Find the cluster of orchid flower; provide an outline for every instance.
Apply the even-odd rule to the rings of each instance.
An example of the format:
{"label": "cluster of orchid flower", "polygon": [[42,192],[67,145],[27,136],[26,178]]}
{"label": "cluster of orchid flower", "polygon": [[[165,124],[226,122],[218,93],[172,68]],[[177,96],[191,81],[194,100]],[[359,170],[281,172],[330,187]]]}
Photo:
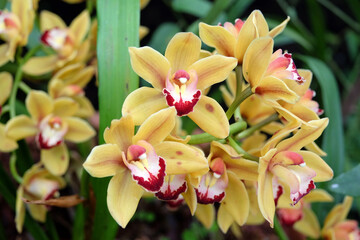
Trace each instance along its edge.
{"label": "cluster of orchid flower", "polygon": [[[329,181],[333,176],[333,171],[320,157],[326,155],[314,142],[328,125],[328,119],[319,117],[323,112],[313,99],[315,92],[309,88],[313,74],[308,70],[297,69],[290,53],[274,49],[274,38],[284,30],[289,18],[270,31],[261,11],[254,10],[246,21],[238,20],[234,24],[227,22],[223,25],[211,26],[204,23],[199,24],[199,37],[191,33],[178,33],[170,40],[164,56],[150,47],[129,48],[132,68],[142,78],[154,87],[140,87],[128,96],[122,106],[122,118],[113,120],[104,133],[105,144],[94,147],[83,165],[92,176],[99,178],[113,176],[108,187],[107,203],[110,213],[120,226],[125,228],[135,212],[141,198],[154,196],[166,203],[169,208],[175,209],[186,203],[193,215],[207,227],[212,226],[217,211],[217,222],[222,232],[227,232],[230,227],[261,224],[266,220],[273,226],[276,213],[281,222],[291,226],[305,235],[316,238],[320,235],[334,239],[340,236],[358,236],[357,222],[345,220],[352,200],[348,198],[331,212],[322,231],[310,205],[314,201],[332,201],[332,197],[325,190],[315,189],[315,182]],[[0,72],[0,107],[4,104],[1,114],[10,113],[10,118],[5,125],[0,123],[0,152],[11,152],[18,148],[17,141],[31,137],[40,150],[40,161],[27,171],[21,179],[18,175],[16,179],[20,184],[17,192],[16,211],[16,224],[18,231],[22,231],[26,206],[33,218],[41,222],[45,221],[48,201],[59,196],[59,189],[65,187],[66,182],[62,177],[69,167],[69,154],[64,140],[78,143],[89,140],[97,133],[86,120],[96,112],[82,90],[96,73],[96,20],[91,24],[89,13],[84,10],[68,27],[59,16],[43,10],[40,15],[41,45],[29,51],[24,58],[16,59],[20,64],[14,83],[11,73]],[[0,46],[0,65],[15,60],[16,48],[26,46],[34,21],[36,6],[32,1],[12,0],[12,11],[0,11],[0,35],[5,43]],[[23,73],[30,77],[51,73],[47,92],[29,89],[21,82]],[[224,102],[228,107],[226,113],[218,102],[207,95],[211,86],[226,80],[226,85],[220,86]],[[16,115],[15,103],[18,87],[27,92],[26,107],[29,114]],[[188,136],[182,128],[182,119],[187,115],[204,133]],[[201,49],[202,42],[216,49],[212,53]],[[31,56],[45,46],[47,56]],[[14,152],[10,159],[17,158]]]}

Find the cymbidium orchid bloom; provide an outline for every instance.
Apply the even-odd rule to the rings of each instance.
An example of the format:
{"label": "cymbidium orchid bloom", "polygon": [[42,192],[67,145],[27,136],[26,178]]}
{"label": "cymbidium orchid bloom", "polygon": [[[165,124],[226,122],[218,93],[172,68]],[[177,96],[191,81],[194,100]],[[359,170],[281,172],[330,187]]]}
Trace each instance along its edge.
{"label": "cymbidium orchid bloom", "polygon": [[280,196],[277,207],[277,214],[281,223],[292,228],[306,236],[316,239],[320,237],[320,225],[315,213],[311,210],[311,203],[318,202],[333,202],[333,197],[323,189],[315,189],[305,196],[295,205],[290,205],[289,202],[286,198],[286,193]]}
{"label": "cymbidium orchid bloom", "polygon": [[178,33],[170,40],[165,53],[165,57],[156,51],[149,47],[135,48],[129,48],[132,66],[135,72],[145,80],[152,84],[154,88],[142,87],[132,92],[125,100],[122,111],[123,115],[131,115],[136,125],[140,124],[151,114],[165,108],[174,106],[178,116],[187,116],[193,120],[200,128],[214,136],[220,138],[224,138],[228,136],[229,132],[229,124],[225,114],[221,106],[214,100],[204,95],[203,90],[214,84],[222,81],[226,78],[237,63],[236,59],[218,55],[214,55],[200,59],[201,40],[192,33]]}
{"label": "cymbidium orchid bloom", "polygon": [[28,37],[32,29],[35,15],[34,10],[32,4],[32,0],[12,0],[11,13],[6,10],[0,12],[0,38],[6,43],[0,44],[0,66],[1,66],[9,61],[14,61],[14,58],[17,46],[25,46],[28,41]]}
{"label": "cymbidium orchid bloom", "polygon": [[65,183],[64,179],[58,176],[54,176],[46,169],[42,168],[40,164],[36,164],[26,171],[23,177],[23,182],[19,187],[17,191],[16,202],[16,215],[15,219],[17,231],[21,234],[25,216],[25,205],[29,211],[31,216],[36,220],[40,222],[45,222],[48,209],[45,205],[27,204],[24,203],[24,199],[29,200],[47,200],[55,196],[59,195],[58,189],[65,187]]}
{"label": "cymbidium orchid bloom", "polygon": [[275,207],[280,195],[284,192],[284,188],[289,188],[290,196],[286,196],[290,203],[294,205],[304,196],[310,192],[315,186],[314,182],[331,180],[333,174],[332,169],[315,153],[307,151],[301,149],[318,138],[328,124],[328,118],[311,121],[312,128],[305,125],[293,136],[280,142],[271,148],[266,144],[262,150],[259,163],[258,194],[258,200],[260,209],[265,219],[273,226],[273,219],[275,211]]}
{"label": "cymbidium orchid bloom", "polygon": [[89,66],[85,67],[85,65],[81,63],[70,65],[65,67],[56,73],[49,82],[48,87],[50,96],[55,99],[61,97],[69,97],[79,104],[79,108],[77,112],[76,111],[76,116],[87,118],[93,115],[95,111],[90,101],[85,95],[84,89],[88,83],[92,78],[95,72],[95,68],[93,66]]}
{"label": "cymbidium orchid bloom", "polygon": [[67,148],[64,142],[65,140],[77,143],[85,141],[94,136],[95,132],[91,126],[85,121],[77,117],[73,117],[78,109],[78,104],[70,98],[59,98],[54,100],[44,92],[32,90],[28,95],[26,99],[26,106],[31,117],[24,115],[20,115],[13,118],[6,124],[6,134],[15,140],[19,140],[32,136],[36,136],[36,142],[41,151],[41,161],[49,172],[55,175],[60,175],[64,174],[68,167],[69,163],[69,156]]}
{"label": "cymbidium orchid bloom", "polygon": [[[2,110],[2,106],[8,98],[10,95],[12,87],[13,81],[12,75],[7,72],[1,72],[0,75],[0,115],[1,117]],[[1,123],[0,124],[0,151],[3,152],[9,152],[15,150],[18,146],[15,140],[12,139],[5,135],[5,125]]]}
{"label": "cymbidium orchid bloom", "polygon": [[238,58],[239,65],[243,62],[244,55],[248,47],[253,40],[260,37],[268,36],[273,38],[282,32],[290,19],[289,17],[280,24],[270,31],[267,23],[262,13],[258,10],[254,10],[249,16],[245,22],[239,19],[235,20],[235,26],[231,23],[227,22],[222,26],[211,26],[204,23],[199,23],[199,35],[203,42],[209,46],[214,47],[218,53],[226,56]]}
{"label": "cymbidium orchid bloom", "polygon": [[337,205],[330,211],[325,220],[323,228],[321,234],[324,239],[329,240],[360,240],[360,230],[358,226],[358,222],[355,220],[348,220],[346,219],[352,205],[353,199],[352,197],[346,196],[343,203]]}
{"label": "cymbidium orchid bloom", "polygon": [[44,45],[48,46],[54,50],[55,54],[47,56],[36,56],[29,59],[23,67],[24,72],[30,75],[41,75],[59,69],[63,66],[86,61],[87,56],[90,46],[89,39],[84,39],[88,32],[90,25],[90,18],[89,13],[85,10],[73,20],[69,27],[67,27],[63,20],[55,14],[47,11],[42,11],[40,15],[40,29],[42,33],[41,41]]}
{"label": "cymbidium orchid bloom", "polygon": [[[203,175],[199,184],[195,189],[198,201],[201,204],[212,204],[219,201],[221,204],[218,213],[217,220],[220,228],[224,233],[227,232],[232,223],[235,222],[239,225],[243,225],[246,221],[249,213],[249,198],[244,184],[242,180],[256,181],[258,164],[256,162],[244,159],[231,147],[217,142],[212,142],[209,156],[208,157],[210,171],[207,174]],[[214,212],[213,207],[214,206],[198,205],[199,211],[196,215],[204,224],[204,225],[209,227],[213,224],[210,222],[211,218],[205,217]]]}
{"label": "cymbidium orchid bloom", "polygon": [[183,181],[183,175],[192,173],[203,174],[209,169],[205,158],[200,151],[181,143],[164,141],[173,129],[175,125],[176,110],[172,107],[160,111],[150,116],[140,127],[136,134],[134,135],[135,124],[131,116],[125,116],[118,120],[113,120],[110,127],[105,130],[104,135],[105,144],[95,147],[91,152],[84,164],[84,168],[94,177],[104,177],[113,176],[108,187],[107,202],[110,213],[120,226],[125,228],[128,223],[135,212],[139,201],[145,191],[155,193],[158,198],[166,200],[169,199],[174,199],[182,192],[186,190]]}

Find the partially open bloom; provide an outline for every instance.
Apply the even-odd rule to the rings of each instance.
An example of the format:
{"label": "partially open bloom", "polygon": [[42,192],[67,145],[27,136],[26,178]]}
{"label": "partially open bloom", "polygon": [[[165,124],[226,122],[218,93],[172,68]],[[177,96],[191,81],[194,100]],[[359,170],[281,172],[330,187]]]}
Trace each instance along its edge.
{"label": "partially open bloom", "polygon": [[[1,72],[0,75],[0,117],[2,110],[2,106],[8,98],[10,94],[12,87],[13,80],[11,75],[7,72]],[[15,150],[18,146],[15,140],[12,139],[5,135],[5,125],[1,123],[0,124],[0,151],[3,152],[9,152]]]}
{"label": "partially open bloom", "polygon": [[44,45],[48,46],[54,50],[56,54],[45,56],[36,56],[29,59],[23,67],[24,72],[31,75],[41,75],[58,69],[66,65],[69,65],[74,63],[83,62],[86,60],[90,44],[89,40],[84,38],[88,32],[90,25],[90,17],[88,12],[84,11],[72,21],[72,22],[68,28],[63,20],[58,16],[53,13],[46,11],[42,11],[40,15],[40,29],[42,33],[41,41]]}
{"label": "partially open bloom", "polygon": [[327,216],[325,220],[321,235],[324,239],[329,240],[360,240],[360,230],[358,226],[358,222],[355,220],[348,220],[346,219],[352,205],[353,199],[352,197],[346,196],[343,203],[335,206],[330,212]]}
{"label": "partially open bloom", "polygon": [[36,136],[36,142],[41,151],[41,161],[49,172],[55,175],[60,175],[64,174],[68,167],[69,161],[69,157],[67,148],[64,142],[66,140],[77,143],[85,141],[94,136],[95,132],[91,126],[85,121],[79,118],[72,116],[78,111],[78,104],[70,98],[59,98],[54,100],[44,92],[40,91],[31,91],[26,98],[26,107],[31,116],[21,115],[17,116],[9,121],[6,126],[6,134],[13,139],[18,140],[32,136]]}
{"label": "partially open bloom", "polygon": [[[120,226],[125,227],[128,223],[135,212],[139,201],[145,191],[157,194],[157,197],[165,200],[174,198],[184,191],[186,187],[182,183],[183,177],[180,175],[195,172],[201,174],[208,169],[206,160],[200,152],[189,146],[176,142],[163,142],[175,126],[175,108],[168,108],[151,115],[141,126],[134,136],[134,130],[135,126],[131,116],[125,116],[118,120],[113,120],[110,127],[105,130],[104,134],[105,144],[95,147],[91,152],[84,164],[84,168],[94,177],[104,177],[113,176],[108,187],[107,202],[110,213]],[[173,177],[165,178],[169,175],[174,175]]]}
{"label": "partially open bloom", "polygon": [[236,59],[218,55],[214,55],[200,59],[201,40],[192,33],[178,33],[170,40],[165,53],[165,57],[150,47],[129,48],[132,66],[135,72],[144,79],[153,85],[154,88],[144,87],[138,89],[132,92],[125,100],[122,111],[123,115],[130,115],[134,118],[135,124],[139,125],[151,114],[165,108],[174,106],[178,116],[187,116],[193,120],[197,125],[205,131],[219,138],[225,138],[229,132],[229,125],[225,114],[221,106],[214,100],[204,95],[203,90],[214,84],[222,81],[226,78],[237,63]]}
{"label": "partially open bloom", "polygon": [[27,43],[29,35],[32,29],[35,15],[34,10],[32,6],[32,0],[13,0],[12,2],[11,13],[6,10],[0,12],[0,38],[6,42],[0,45],[0,66],[1,66],[9,61],[13,61],[15,54],[17,46],[25,46]]}
{"label": "partially open bloom", "polygon": [[[24,199],[29,200],[46,200],[54,197],[59,194],[58,190],[65,187],[65,183],[64,179],[58,176],[54,176],[48,171],[40,166],[40,164],[37,164],[25,172],[22,183],[19,187],[17,191],[16,202],[16,217],[15,219],[17,231],[21,233],[25,217],[25,206]],[[44,223],[46,219],[47,207],[43,205],[30,204],[26,204],[27,207],[32,217],[36,220]]]}
{"label": "partially open bloom", "polygon": [[260,210],[265,218],[273,226],[273,218],[275,211],[275,207],[280,195],[284,192],[284,188],[288,188],[290,193],[287,197],[289,204],[296,204],[300,199],[311,191],[315,186],[314,182],[319,181],[326,181],[332,178],[333,174],[332,169],[316,154],[312,152],[300,150],[305,146],[317,139],[328,124],[328,118],[317,120],[311,122],[313,127],[304,126],[293,136],[280,142],[270,149],[266,144],[261,152],[262,156],[259,162],[258,195],[258,199]]}
{"label": "partially open bloom", "polygon": [[200,37],[205,44],[215,48],[217,52],[225,56],[233,57],[237,58],[240,64],[242,63],[245,52],[252,41],[257,38],[267,36],[273,38],[282,32],[290,18],[289,17],[280,24],[270,31],[267,23],[262,13],[258,10],[254,10],[249,16],[245,22],[239,19],[235,20],[235,26],[231,23],[227,22],[222,26],[211,26],[204,23],[199,23],[199,33]]}

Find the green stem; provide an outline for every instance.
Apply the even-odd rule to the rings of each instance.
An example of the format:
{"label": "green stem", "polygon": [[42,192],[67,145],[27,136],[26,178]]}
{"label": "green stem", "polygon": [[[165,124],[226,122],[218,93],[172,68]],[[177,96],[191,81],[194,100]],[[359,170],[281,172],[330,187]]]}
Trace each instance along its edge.
{"label": "green stem", "polygon": [[41,45],[38,45],[32,49],[25,55],[23,59],[20,59],[18,68],[17,69],[13,86],[10,97],[9,101],[10,109],[10,117],[12,118],[16,116],[16,114],[15,105],[17,92],[22,78],[23,73],[22,70],[23,65],[41,48]]}
{"label": "green stem", "polygon": [[234,148],[237,153],[242,154],[242,157],[246,159],[258,162],[259,160],[259,158],[248,153],[243,149],[239,146],[239,145],[232,137],[228,137],[227,139],[230,146]]}
{"label": "green stem", "polygon": [[[195,144],[209,143],[207,142],[222,140],[213,136],[208,133],[201,133],[203,134],[191,135],[190,136],[191,138],[188,144],[196,145]],[[229,135],[237,134],[239,132],[245,129],[247,125],[248,124],[244,121],[240,121],[230,125],[230,131]]]}
{"label": "green stem", "polygon": [[0,116],[4,114],[5,113],[10,111],[10,106],[9,105],[5,105],[4,107],[3,105],[1,111]]}
{"label": "green stem", "polygon": [[278,116],[277,114],[273,114],[259,123],[243,131],[236,136],[236,139],[239,139],[247,137],[251,135],[256,131],[260,129],[270,123],[274,121],[278,120]]}
{"label": "green stem", "polygon": [[94,1],[92,0],[87,0],[86,3],[86,7],[90,15],[92,13],[94,5]]}
{"label": "green stem", "polygon": [[13,153],[10,158],[10,171],[14,179],[20,184],[22,183],[22,178],[18,173],[16,167],[16,155],[17,154]]}
{"label": "green stem", "polygon": [[27,85],[23,82],[20,82],[19,87],[24,93],[29,94],[32,89]]}
{"label": "green stem", "polygon": [[280,240],[287,240],[289,239],[286,234],[279,221],[276,215],[274,217],[274,229],[279,239]]}
{"label": "green stem", "polygon": [[247,88],[238,95],[236,95],[235,99],[231,105],[230,106],[226,113],[227,118],[230,119],[233,114],[235,111],[243,101],[253,94],[249,85]]}

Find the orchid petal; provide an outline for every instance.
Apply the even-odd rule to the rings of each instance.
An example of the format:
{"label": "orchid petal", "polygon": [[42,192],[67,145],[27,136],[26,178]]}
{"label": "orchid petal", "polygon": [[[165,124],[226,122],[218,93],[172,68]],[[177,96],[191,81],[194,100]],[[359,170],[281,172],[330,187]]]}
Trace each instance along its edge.
{"label": "orchid petal", "polygon": [[24,224],[26,210],[25,205],[22,199],[24,194],[24,191],[23,186],[21,186],[17,189],[16,198],[16,211],[15,209],[16,214],[15,218],[16,228],[19,234],[20,233],[21,233],[23,228],[23,224]]}
{"label": "orchid petal", "polygon": [[8,121],[5,129],[6,135],[12,139],[17,140],[23,139],[30,136],[35,136],[38,131],[38,129],[35,122],[27,116],[23,115],[20,115]]}
{"label": "orchid petal", "polygon": [[10,57],[8,53],[9,49],[9,44],[7,43],[5,43],[0,45],[0,66],[2,66],[9,61],[12,57],[11,55]]}
{"label": "orchid petal", "polygon": [[134,120],[135,125],[139,125],[143,123],[150,115],[168,107],[164,96],[162,92],[160,92],[156,89],[147,87],[142,87],[130,93],[126,98],[123,104],[122,113],[123,116],[127,115],[131,115]]}
{"label": "orchid petal", "polygon": [[18,148],[18,145],[16,141],[6,136],[5,131],[5,125],[4,125],[0,123],[0,151],[3,152],[10,152]]}
{"label": "orchid petal", "polygon": [[213,173],[209,172],[202,176],[200,183],[195,189],[197,197],[198,203],[205,204],[212,204],[216,202],[220,202],[224,199],[225,195],[225,190],[228,185],[228,182],[226,172],[224,175],[219,178],[215,177]]}
{"label": "orchid petal", "polygon": [[35,121],[39,122],[45,117],[52,113],[54,109],[54,104],[52,99],[49,95],[42,91],[38,91],[32,90],[28,95],[26,99],[26,106],[31,116]]}
{"label": "orchid petal", "polygon": [[1,78],[0,85],[1,92],[0,99],[0,108],[8,98],[10,95],[10,93],[12,88],[12,84],[13,80],[12,75],[7,72],[1,72],[0,75],[0,80]]}
{"label": "orchid petal", "polygon": [[316,172],[316,176],[312,179],[316,182],[330,181],[333,177],[333,171],[329,165],[321,158],[316,154],[312,152],[306,151],[299,151],[298,153],[302,156],[307,166],[312,169]]}
{"label": "orchid petal", "polygon": [[77,112],[79,107],[77,103],[71,98],[65,97],[61,97],[63,98],[59,98],[54,101],[54,106],[53,113],[55,116],[64,117],[72,116]]}
{"label": "orchid petal", "polygon": [[289,15],[285,20],[270,31],[268,35],[273,38],[274,38],[281,33],[282,33],[285,28],[287,24],[290,20],[290,19]]}
{"label": "orchid petal", "polygon": [[304,196],[303,200],[308,203],[317,202],[330,202],[334,201],[334,197],[331,195],[326,191],[322,189],[315,189],[310,192],[310,193],[305,196]]}
{"label": "orchid petal", "polygon": [[324,223],[323,230],[326,230],[345,220],[350,210],[352,205],[353,199],[352,197],[346,196],[342,204],[337,204],[328,214],[325,219]]}
{"label": "orchid petal", "polygon": [[133,138],[133,142],[136,142],[140,140],[144,140],[148,142],[153,145],[155,145],[163,141],[170,133],[173,129],[175,125],[175,117],[176,111],[174,107],[169,107],[171,108],[164,109],[156,113],[151,115],[141,126],[136,134]]}
{"label": "orchid petal", "polygon": [[168,60],[158,52],[153,49],[149,47],[145,47],[139,48],[130,47],[129,50],[132,68],[138,75],[148,82],[155,88],[161,91],[165,86],[166,78],[169,72],[170,68],[170,64]]}
{"label": "orchid petal", "polygon": [[41,161],[44,165],[47,170],[54,175],[59,176],[64,174],[68,168],[69,164],[69,155],[68,150],[65,144],[63,143],[58,146],[48,149],[42,149],[41,152]]}
{"label": "orchid petal", "polygon": [[309,237],[316,239],[318,239],[320,235],[321,231],[319,222],[316,216],[312,210],[304,207],[303,211],[303,215],[301,220],[296,222],[293,226],[294,229],[299,232]]}
{"label": "orchid petal", "polygon": [[23,65],[22,70],[27,74],[35,76],[43,75],[43,74],[51,72],[56,69],[58,60],[58,56],[56,55],[50,55],[48,56],[43,56],[33,57],[31,58]]}
{"label": "orchid petal", "polygon": [[218,138],[226,138],[229,134],[229,123],[226,116],[224,111],[220,105],[213,99],[209,97],[205,96],[201,96],[200,100],[198,102],[194,107],[194,111],[188,114],[188,115],[201,129],[210,134]]}
{"label": "orchid petal", "polygon": [[299,84],[295,81],[291,79],[283,79],[283,80],[289,88],[290,89],[295,92],[298,96],[303,96],[309,88],[310,86],[313,74],[312,73],[310,70],[301,69],[297,69],[299,75],[305,79],[305,81],[303,84]]}
{"label": "orchid petal", "polygon": [[46,216],[47,210],[46,206],[41,205],[29,204],[28,205],[27,204],[28,208],[30,214],[32,218],[39,222],[44,223],[46,220]]}
{"label": "orchid petal", "polygon": [[[302,122],[306,122],[307,123],[314,120],[319,120],[319,118],[316,112],[315,112],[311,109],[303,105],[299,104],[286,104],[288,103],[284,104],[283,105],[286,110],[291,112],[295,117],[299,118]],[[284,118],[288,118],[285,114],[284,117]]]}
{"label": "orchid petal", "polygon": [[134,135],[134,126],[135,128],[132,118],[129,116],[125,116],[117,120],[112,120],[111,122],[110,129],[109,127],[105,129],[104,134],[104,139],[106,143],[118,144],[120,150],[122,151],[126,151],[128,147],[132,144],[132,138]]}
{"label": "orchid petal", "polygon": [[221,204],[218,210],[217,216],[217,220],[220,230],[224,233],[226,233],[232,224],[233,224],[234,220],[231,214],[227,211],[226,206],[227,205]]}
{"label": "orchid petal", "polygon": [[96,132],[95,131],[89,123],[82,119],[75,117],[66,117],[68,118],[64,118],[64,120],[68,125],[68,129],[66,134],[64,138],[69,141],[77,143],[83,142],[88,140],[94,136],[95,136]]}
{"label": "orchid petal", "polygon": [[200,23],[199,26],[199,33],[200,37],[205,44],[211,47],[212,47],[216,48],[217,52],[222,55],[232,57],[234,56],[235,43],[236,43],[235,37],[227,30],[224,27],[220,26],[211,26],[204,23]]}
{"label": "orchid petal", "polygon": [[129,171],[125,171],[121,172],[118,172],[110,181],[107,192],[107,203],[110,214],[121,227],[125,228],[128,223],[135,212],[139,202],[143,194],[144,190],[132,180],[131,176]]}
{"label": "orchid petal", "polygon": [[160,156],[166,160],[167,169],[166,167],[166,173],[170,175],[182,174],[186,174],[190,173],[195,172],[200,176],[204,174],[208,171],[208,164],[206,159],[202,153],[189,146],[181,143],[175,142],[164,142],[155,146],[156,153]]}
{"label": "orchid petal", "polygon": [[[182,194],[182,195],[188,206],[190,210],[192,216],[194,215],[197,208],[197,200],[196,193],[193,187],[192,186],[188,186],[187,191]],[[186,180],[188,185],[189,184],[189,180],[187,175]]]}
{"label": "orchid petal", "polygon": [[199,59],[200,52],[201,46],[201,40],[195,34],[188,32],[190,33],[177,33],[169,42],[165,52],[165,56],[171,64],[171,68],[172,72],[179,70],[186,70],[192,64]]}
{"label": "orchid petal", "polygon": [[207,204],[206,205],[202,204],[198,204],[195,214],[195,215],[200,222],[208,229],[210,229],[213,224],[215,217],[215,209],[213,205]]}
{"label": "orchid petal", "polygon": [[243,73],[245,78],[250,84],[252,88],[257,87],[260,81],[264,75],[266,71],[270,61],[273,49],[273,40],[269,37],[263,37],[255,40],[250,44],[244,56],[243,69]]}
{"label": "orchid petal", "polygon": [[232,70],[236,67],[237,63],[237,59],[233,58],[226,57],[219,55],[215,55],[208,57],[204,58],[197,61],[188,68],[192,70],[195,70],[198,77],[198,81],[197,88],[201,90],[205,89],[212,85],[222,81],[226,79],[229,75]]}
{"label": "orchid petal", "polygon": [[88,31],[90,27],[90,19],[89,12],[85,10],[74,19],[69,27],[70,31],[73,33],[74,37],[74,41],[76,46],[80,44],[84,38]]}
{"label": "orchid petal", "polygon": [[57,15],[51,12],[45,10],[40,13],[40,28],[41,32],[45,32],[47,30],[52,29],[57,27],[58,28],[63,29],[67,27],[63,20]]}
{"label": "orchid petal", "polygon": [[73,99],[78,103],[79,107],[79,108],[75,116],[77,116],[81,118],[88,118],[94,115],[95,111],[95,110],[92,104],[88,98],[81,96],[75,96]]}
{"label": "orchid petal", "polygon": [[299,100],[299,96],[296,93],[289,89],[283,81],[275,77],[271,76],[266,76],[268,77],[263,78],[255,88],[253,88],[254,93],[270,100],[283,100],[290,103],[294,103]]}

